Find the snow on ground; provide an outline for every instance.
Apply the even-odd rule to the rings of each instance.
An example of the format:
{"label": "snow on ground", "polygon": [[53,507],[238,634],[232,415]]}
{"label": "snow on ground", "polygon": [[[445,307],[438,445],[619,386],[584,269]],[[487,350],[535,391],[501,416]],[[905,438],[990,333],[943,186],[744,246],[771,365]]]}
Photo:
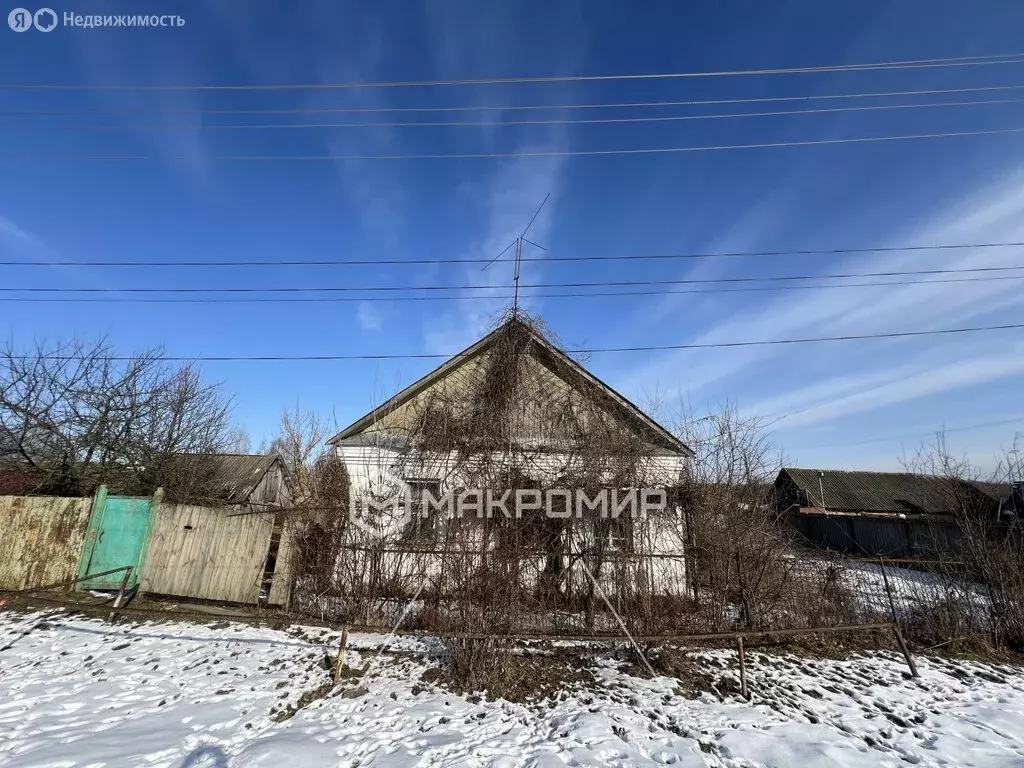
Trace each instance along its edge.
{"label": "snow on ground", "polygon": [[[376,656],[383,636],[352,634],[347,662],[354,666],[374,665],[367,680],[345,682],[334,695],[309,701],[289,718],[303,694],[328,682],[323,650],[336,648],[338,634],[312,628],[262,629],[241,624],[125,623],[114,625],[56,612],[0,615],[0,766],[96,767],[101,766],[183,766],[194,768],[248,768],[258,766],[545,766],[663,765],[747,768],[754,766],[1024,766],[1024,677],[1015,667],[920,658],[921,679],[909,680],[903,661],[884,653],[843,661],[821,661],[780,654],[750,653],[751,703],[726,693],[687,698],[673,678],[633,678],[609,657],[595,661],[597,684],[554,700],[525,705],[460,696],[418,682],[437,641],[401,637],[398,652]],[[695,651],[695,662],[726,691],[734,685],[735,657],[730,651]]]}

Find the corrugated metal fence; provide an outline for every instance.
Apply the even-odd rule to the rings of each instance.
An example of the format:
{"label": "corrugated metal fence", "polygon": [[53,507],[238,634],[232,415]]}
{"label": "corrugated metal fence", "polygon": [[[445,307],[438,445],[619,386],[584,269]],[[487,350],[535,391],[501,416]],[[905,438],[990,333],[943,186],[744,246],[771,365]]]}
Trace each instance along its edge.
{"label": "corrugated metal fence", "polygon": [[17,590],[70,580],[76,577],[92,504],[91,498],[0,496],[0,590]]}

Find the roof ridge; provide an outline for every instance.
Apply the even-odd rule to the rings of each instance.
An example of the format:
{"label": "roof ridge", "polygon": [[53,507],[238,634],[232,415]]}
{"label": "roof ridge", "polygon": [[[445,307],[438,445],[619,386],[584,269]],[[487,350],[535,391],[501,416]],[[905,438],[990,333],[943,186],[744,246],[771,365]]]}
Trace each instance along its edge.
{"label": "roof ridge", "polygon": [[782,471],[799,471],[822,472],[849,474],[872,474],[893,475],[941,479],[945,477],[941,475],[930,475],[911,472],[882,471],[878,470],[853,470],[806,467],[781,467]]}

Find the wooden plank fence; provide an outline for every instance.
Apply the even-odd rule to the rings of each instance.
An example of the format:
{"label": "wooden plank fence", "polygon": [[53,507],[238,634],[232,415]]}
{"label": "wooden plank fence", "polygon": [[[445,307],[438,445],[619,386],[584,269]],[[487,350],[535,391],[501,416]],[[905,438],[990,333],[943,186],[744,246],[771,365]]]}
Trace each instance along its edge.
{"label": "wooden plank fence", "polygon": [[141,586],[145,592],[230,602],[255,603],[258,599],[274,522],[274,514],[229,515],[231,510],[187,505],[165,505],[159,510]]}

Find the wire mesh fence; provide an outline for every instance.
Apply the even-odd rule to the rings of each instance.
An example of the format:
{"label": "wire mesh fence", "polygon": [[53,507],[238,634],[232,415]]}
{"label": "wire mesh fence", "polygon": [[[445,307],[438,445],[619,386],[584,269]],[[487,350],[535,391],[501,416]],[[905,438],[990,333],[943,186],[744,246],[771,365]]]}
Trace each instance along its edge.
{"label": "wire mesh fence", "polygon": [[973,578],[965,562],[953,560],[899,560],[856,558],[794,545],[756,556],[722,558],[719,551],[678,553],[563,551],[559,552],[445,549],[349,544],[341,549],[336,577],[330,580],[299,579],[292,603],[293,609],[321,620],[390,630],[395,627],[463,637],[536,637],[567,638],[629,636],[653,640],[729,633],[794,632],[898,623],[916,647],[933,647],[953,643],[1000,645],[1006,639],[999,604],[990,588]]}

